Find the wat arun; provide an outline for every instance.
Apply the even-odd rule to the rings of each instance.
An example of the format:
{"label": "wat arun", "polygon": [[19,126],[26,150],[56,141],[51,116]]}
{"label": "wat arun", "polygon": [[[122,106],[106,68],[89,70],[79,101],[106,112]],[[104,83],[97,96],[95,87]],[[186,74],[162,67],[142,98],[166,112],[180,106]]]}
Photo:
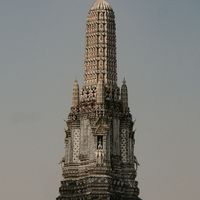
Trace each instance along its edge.
{"label": "wat arun", "polygon": [[128,100],[128,90],[125,79],[120,89],[117,82],[116,33],[115,14],[110,4],[105,0],[96,0],[89,10],[86,27],[86,42],[84,66],[84,81],[83,86],[79,87],[78,80],[74,82],[73,90],[72,105],[66,122],[65,135],[65,154],[61,161],[63,176],[57,200],[140,200],[139,195],[140,192],[136,178],[139,164],[134,153],[135,137],[134,121],[130,112]]}

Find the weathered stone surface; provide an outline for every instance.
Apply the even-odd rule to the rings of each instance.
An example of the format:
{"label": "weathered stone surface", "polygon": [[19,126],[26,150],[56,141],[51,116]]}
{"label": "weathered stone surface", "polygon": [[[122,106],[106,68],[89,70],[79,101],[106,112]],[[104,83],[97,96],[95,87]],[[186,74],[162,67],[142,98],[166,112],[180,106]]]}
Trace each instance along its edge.
{"label": "weathered stone surface", "polygon": [[128,89],[125,80],[120,90],[117,84],[117,72],[115,19],[114,12],[109,3],[104,0],[97,0],[90,10],[87,19],[85,65],[84,84],[80,92],[77,80],[74,85],[71,111],[66,122],[65,154],[61,162],[63,173],[63,178],[59,191],[60,195],[56,200],[140,200],[138,184],[136,180],[137,170],[139,164],[134,154],[134,147],[135,141],[134,137],[135,133],[133,129],[135,123],[129,110],[128,101]]}

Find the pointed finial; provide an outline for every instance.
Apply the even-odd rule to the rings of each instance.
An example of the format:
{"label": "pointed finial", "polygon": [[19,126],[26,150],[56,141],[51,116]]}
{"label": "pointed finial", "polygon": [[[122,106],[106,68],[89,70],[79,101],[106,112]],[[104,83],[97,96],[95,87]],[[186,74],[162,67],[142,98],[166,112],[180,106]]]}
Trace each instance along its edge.
{"label": "pointed finial", "polygon": [[123,85],[126,85],[126,80],[124,76]]}
{"label": "pointed finial", "polygon": [[128,111],[128,89],[126,84],[126,80],[124,77],[123,83],[121,89],[121,98],[123,110],[124,113]]}

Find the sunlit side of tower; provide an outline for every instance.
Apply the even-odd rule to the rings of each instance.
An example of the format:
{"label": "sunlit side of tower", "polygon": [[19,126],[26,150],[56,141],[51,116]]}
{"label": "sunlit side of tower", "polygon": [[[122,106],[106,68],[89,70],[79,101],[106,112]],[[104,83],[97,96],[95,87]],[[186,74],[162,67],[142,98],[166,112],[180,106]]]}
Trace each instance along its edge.
{"label": "sunlit side of tower", "polygon": [[128,90],[125,79],[120,89],[117,84],[116,36],[115,17],[112,7],[106,0],[97,0],[90,9],[87,18],[85,60],[84,83],[80,90],[78,82],[74,82],[71,111],[66,122],[65,154],[61,162],[63,173],[63,178],[59,192],[60,194],[57,200],[113,200],[140,200],[139,193],[138,183],[136,179],[138,163],[134,151],[135,140],[134,138],[135,132],[133,128],[134,124],[129,108],[128,99]]}

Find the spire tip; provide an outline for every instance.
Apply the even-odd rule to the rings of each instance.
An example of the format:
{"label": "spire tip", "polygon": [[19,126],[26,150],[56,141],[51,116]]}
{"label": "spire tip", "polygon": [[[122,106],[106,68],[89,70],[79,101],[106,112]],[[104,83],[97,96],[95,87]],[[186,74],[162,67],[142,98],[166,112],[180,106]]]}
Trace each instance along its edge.
{"label": "spire tip", "polygon": [[126,85],[126,80],[124,76],[123,84]]}

